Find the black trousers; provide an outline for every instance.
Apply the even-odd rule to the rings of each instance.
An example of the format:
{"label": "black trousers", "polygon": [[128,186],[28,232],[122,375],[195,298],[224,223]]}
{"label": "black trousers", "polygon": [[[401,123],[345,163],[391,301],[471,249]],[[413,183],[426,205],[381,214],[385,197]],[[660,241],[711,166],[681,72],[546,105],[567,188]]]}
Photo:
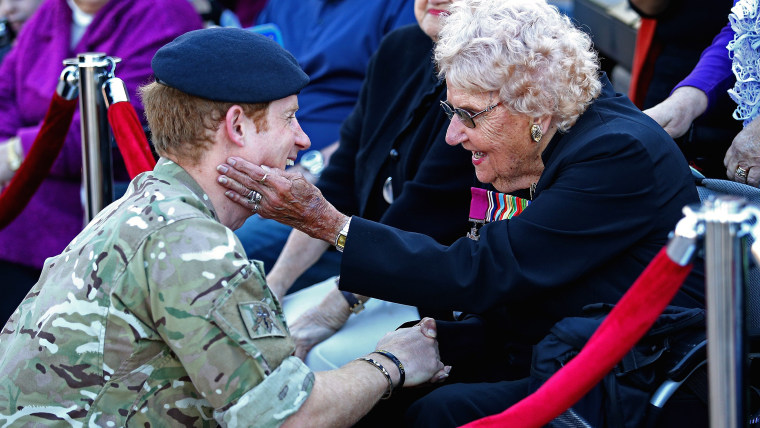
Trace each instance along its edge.
{"label": "black trousers", "polygon": [[[405,389],[395,394],[388,400],[380,401],[373,410],[354,426],[362,428],[375,427],[395,427],[436,428],[457,427],[481,418],[500,413],[529,395],[531,391],[530,366],[531,347],[512,345],[493,346],[500,341],[493,340],[495,331],[491,330],[479,318],[475,317],[461,321],[445,322],[438,321],[438,335],[441,360],[452,367],[451,375],[445,383]],[[690,388],[683,387],[672,397],[659,417],[650,424],[653,428],[678,426],[705,427],[708,420],[705,400],[694,394]]]}
{"label": "black trousers", "polygon": [[364,418],[355,427],[382,427],[397,426],[423,428],[423,427],[438,428],[457,427],[480,418],[500,413],[529,394],[529,383],[527,378],[521,380],[486,383],[445,383],[437,387],[405,390],[398,396],[381,402]]}

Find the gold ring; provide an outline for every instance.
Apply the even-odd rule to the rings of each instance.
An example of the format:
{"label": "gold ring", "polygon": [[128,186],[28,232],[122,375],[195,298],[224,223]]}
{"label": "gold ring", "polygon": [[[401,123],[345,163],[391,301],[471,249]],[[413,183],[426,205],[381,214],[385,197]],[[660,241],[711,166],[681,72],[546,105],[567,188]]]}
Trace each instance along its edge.
{"label": "gold ring", "polygon": [[264,184],[268,176],[268,173],[265,173],[265,174],[261,180],[260,181],[261,184]]}
{"label": "gold ring", "polygon": [[744,169],[740,167],[737,167],[735,173],[736,176],[742,178],[746,183],[747,175],[747,170]]}

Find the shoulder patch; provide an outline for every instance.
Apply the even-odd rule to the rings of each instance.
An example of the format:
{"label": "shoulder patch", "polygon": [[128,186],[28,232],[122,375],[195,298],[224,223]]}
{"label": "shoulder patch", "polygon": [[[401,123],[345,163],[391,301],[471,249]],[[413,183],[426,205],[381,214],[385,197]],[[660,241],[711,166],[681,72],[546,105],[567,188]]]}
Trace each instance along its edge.
{"label": "shoulder patch", "polygon": [[242,320],[251,339],[267,337],[286,337],[284,330],[280,327],[275,315],[269,306],[262,301],[257,302],[249,302],[239,303],[238,306]]}

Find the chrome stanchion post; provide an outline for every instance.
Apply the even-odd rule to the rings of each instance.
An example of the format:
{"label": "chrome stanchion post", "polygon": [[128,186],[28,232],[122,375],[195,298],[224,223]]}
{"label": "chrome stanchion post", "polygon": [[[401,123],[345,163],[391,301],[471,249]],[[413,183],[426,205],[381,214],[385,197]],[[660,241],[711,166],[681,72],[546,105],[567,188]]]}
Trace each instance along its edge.
{"label": "chrome stanchion post", "polygon": [[73,65],[69,65],[63,69],[59,77],[59,81],[56,88],[56,93],[62,98],[66,100],[72,100],[78,96],[79,92],[79,78],[78,67]]}
{"label": "chrome stanchion post", "polygon": [[76,65],[79,70],[79,102],[82,139],[83,191],[85,214],[85,223],[89,222],[93,217],[113,199],[113,173],[112,168],[110,134],[107,117],[107,110],[101,92],[101,86],[106,79],[112,76],[115,65],[120,59],[107,56],[103,53],[94,52],[79,54],[76,59],[68,59],[64,61],[64,66]]}
{"label": "chrome stanchion post", "polygon": [[710,427],[737,428],[745,426],[745,356],[744,295],[742,273],[742,235],[746,230],[747,212],[743,210],[745,199],[729,196],[722,196],[705,203],[704,209],[705,231],[705,245],[707,344]]}
{"label": "chrome stanchion post", "polygon": [[677,224],[675,229],[671,235],[666,249],[666,253],[671,260],[681,266],[685,266],[692,262],[697,250],[697,246],[699,242],[704,235],[704,227],[700,207],[687,206],[683,208],[684,216]]}
{"label": "chrome stanchion post", "polygon": [[116,103],[121,102],[129,101],[129,97],[126,85],[122,79],[116,77],[112,77],[106,80],[102,86],[102,92],[107,108]]}

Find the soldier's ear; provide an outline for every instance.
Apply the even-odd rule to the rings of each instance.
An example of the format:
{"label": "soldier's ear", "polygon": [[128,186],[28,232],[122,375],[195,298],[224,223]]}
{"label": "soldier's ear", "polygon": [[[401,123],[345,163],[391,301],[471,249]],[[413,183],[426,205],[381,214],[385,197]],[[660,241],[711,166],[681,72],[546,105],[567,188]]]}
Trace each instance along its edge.
{"label": "soldier's ear", "polygon": [[248,130],[245,123],[247,119],[241,106],[237,105],[233,105],[228,110],[224,119],[224,128],[226,131],[228,138],[235,144],[243,148],[245,144],[244,138],[245,134]]}

